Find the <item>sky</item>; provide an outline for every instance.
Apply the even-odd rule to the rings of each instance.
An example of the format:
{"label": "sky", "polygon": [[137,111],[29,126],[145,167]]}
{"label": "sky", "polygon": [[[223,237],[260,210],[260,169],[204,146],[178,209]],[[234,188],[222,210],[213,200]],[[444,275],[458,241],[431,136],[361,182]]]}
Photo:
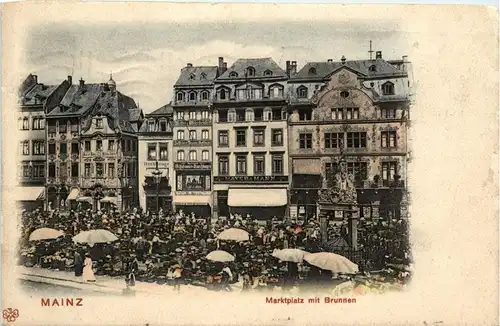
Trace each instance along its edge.
{"label": "sky", "polygon": [[297,61],[299,69],[308,62],[332,59],[338,62],[343,55],[348,59],[367,59],[370,39],[375,51],[382,51],[384,59],[400,59],[411,48],[399,30],[397,22],[371,20],[340,22],[282,21],[257,23],[253,22],[225,22],[147,23],[97,24],[87,25],[75,23],[41,24],[29,31],[23,65],[26,69],[26,76],[30,73],[37,74],[39,82],[46,84],[57,84],[72,74],[74,83],[82,77],[87,83],[107,82],[111,72],[119,91],[134,98],[146,114],[172,101],[173,88],[182,68],[188,63],[195,65],[217,65],[218,57],[223,56],[229,67],[237,58],[256,58],[271,57],[284,69],[286,60]]}

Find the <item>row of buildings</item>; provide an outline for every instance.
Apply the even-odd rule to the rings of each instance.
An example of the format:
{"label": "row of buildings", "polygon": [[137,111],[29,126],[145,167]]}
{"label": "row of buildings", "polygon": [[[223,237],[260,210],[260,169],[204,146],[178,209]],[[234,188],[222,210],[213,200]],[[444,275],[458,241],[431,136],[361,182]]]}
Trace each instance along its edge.
{"label": "row of buildings", "polygon": [[82,79],[75,86],[70,77],[57,86],[45,86],[30,75],[20,88],[21,109],[20,128],[27,136],[21,142],[20,178],[23,185],[29,185],[32,190],[26,192],[25,203],[40,203],[64,210],[79,205],[90,205],[95,209],[111,203],[123,209],[138,205],[153,212],[158,207],[193,212],[202,216],[226,216],[230,213],[250,214],[259,218],[315,216],[318,191],[326,186],[328,173],[335,170],[342,153],[350,172],[355,176],[361,215],[367,217],[406,215],[405,202],[407,147],[407,124],[412,93],[411,65],[405,56],[400,60],[385,60],[380,52],[376,52],[376,57],[365,60],[330,60],[306,63],[299,71],[296,61],[287,61],[284,70],[271,58],[239,59],[230,66],[220,57],[217,66],[196,66],[190,63],[181,69],[170,103],[145,115],[132,99],[119,92],[113,79],[101,84],[86,84]]}

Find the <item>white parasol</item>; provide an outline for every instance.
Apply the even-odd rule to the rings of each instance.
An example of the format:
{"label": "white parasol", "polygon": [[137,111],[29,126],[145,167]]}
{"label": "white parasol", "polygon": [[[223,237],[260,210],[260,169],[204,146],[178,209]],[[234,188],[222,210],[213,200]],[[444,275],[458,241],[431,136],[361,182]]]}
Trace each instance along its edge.
{"label": "white parasol", "polygon": [[216,239],[222,240],[243,241],[248,241],[250,237],[248,232],[244,230],[236,228],[231,228],[226,230],[225,230],[218,235]]}
{"label": "white parasol", "polygon": [[206,257],[208,260],[220,262],[225,262],[234,261],[235,259],[235,257],[229,253],[225,251],[220,250],[216,250],[209,253]]}
{"label": "white parasol", "polygon": [[280,250],[274,250],[272,254],[272,256],[277,258],[283,261],[289,262],[300,263],[303,261],[305,255],[309,254],[309,252],[299,249],[282,249]]}
{"label": "white parasol", "polygon": [[109,231],[102,229],[95,229],[97,230],[92,230],[80,232],[80,233],[73,237],[73,241],[79,243],[87,243],[91,244],[98,243],[104,243],[116,241],[118,238],[114,234]]}
{"label": "white parasol", "polygon": [[55,239],[65,234],[64,233],[63,231],[62,231],[50,228],[41,228],[32,232],[29,237],[29,240],[32,241],[40,240]]}
{"label": "white parasol", "polygon": [[345,257],[337,254],[326,252],[321,252],[319,253],[315,253],[309,254],[304,256],[304,260],[313,265],[318,267],[322,269],[329,270],[335,273],[352,274],[359,272],[358,265],[354,263]]}

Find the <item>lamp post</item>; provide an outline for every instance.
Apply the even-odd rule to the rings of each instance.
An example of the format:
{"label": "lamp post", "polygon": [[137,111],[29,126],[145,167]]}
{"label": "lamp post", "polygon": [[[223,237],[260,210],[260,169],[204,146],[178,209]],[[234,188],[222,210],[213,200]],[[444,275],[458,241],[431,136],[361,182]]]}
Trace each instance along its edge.
{"label": "lamp post", "polygon": [[161,180],[162,171],[159,170],[159,164],[157,160],[156,162],[156,166],[154,171],[152,172],[156,186],[156,211],[158,215],[159,209],[159,192],[160,188],[159,187]]}

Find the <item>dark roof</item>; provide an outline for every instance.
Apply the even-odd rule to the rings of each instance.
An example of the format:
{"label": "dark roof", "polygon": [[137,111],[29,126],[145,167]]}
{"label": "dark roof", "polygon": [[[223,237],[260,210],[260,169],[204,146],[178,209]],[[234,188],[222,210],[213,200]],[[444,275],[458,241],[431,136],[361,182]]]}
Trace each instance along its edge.
{"label": "dark roof", "polygon": [[177,81],[174,86],[208,86],[212,85],[214,80],[218,77],[218,66],[194,66],[192,67],[185,67],[181,69],[181,73]]}
{"label": "dark roof", "polygon": [[[374,60],[362,60],[346,61],[344,65],[340,62],[312,62],[308,63],[298,72],[291,77],[290,80],[305,79],[323,79],[335,71],[343,67],[346,67],[367,77],[367,78],[388,77],[404,76],[408,75],[383,59],[376,59]],[[374,72],[369,68],[373,66],[375,67]],[[315,68],[315,73],[311,72],[311,68]]]}
{"label": "dark roof", "polygon": [[71,85],[69,89],[66,93],[61,102],[57,107],[48,114],[49,118],[51,116],[72,115],[77,116],[85,113],[95,104],[98,99],[100,95],[104,90],[104,86],[100,84],[87,84],[82,88],[78,85]]}
{"label": "dark roof", "polygon": [[35,105],[39,104],[41,105],[45,104],[47,97],[60,85],[49,85],[37,84],[27,91],[21,99],[21,105]]}
{"label": "dark roof", "polygon": [[[251,77],[247,75],[247,78],[259,78],[280,77],[287,78],[286,72],[281,68],[278,65],[272,58],[254,58],[250,59],[239,59],[217,79],[229,79],[235,77],[230,77],[231,72],[235,72],[238,74],[238,78],[244,78],[246,69],[250,67],[255,68],[255,76]],[[263,73],[270,70],[272,76],[268,76]]]}
{"label": "dark roof", "polygon": [[137,108],[138,109],[130,109],[129,112],[130,118],[130,122],[136,122],[142,120],[144,117],[143,113],[141,109]]}
{"label": "dark roof", "polygon": [[37,79],[35,75],[31,74],[27,76],[27,77],[21,84],[18,90],[18,94],[20,97],[26,94],[31,88],[37,84]]}
{"label": "dark roof", "polygon": [[173,113],[173,109],[171,103],[169,103],[165,105],[152,112],[146,115],[149,116],[155,116],[172,115]]}

